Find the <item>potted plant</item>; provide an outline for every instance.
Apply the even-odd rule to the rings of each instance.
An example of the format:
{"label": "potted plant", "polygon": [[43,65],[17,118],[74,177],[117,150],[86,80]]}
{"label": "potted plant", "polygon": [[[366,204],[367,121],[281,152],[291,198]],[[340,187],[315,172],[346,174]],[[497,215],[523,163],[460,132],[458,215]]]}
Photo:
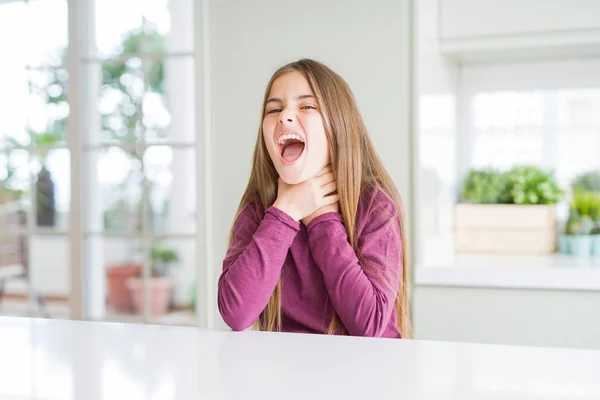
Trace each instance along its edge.
{"label": "potted plant", "polygon": [[591,236],[592,246],[592,255],[600,256],[600,192],[596,192],[598,193],[594,193],[590,206],[590,217],[593,222],[593,226],[590,232]]}
{"label": "potted plant", "polygon": [[590,192],[600,192],[600,171],[589,171],[578,176],[573,180],[572,187],[573,192],[579,191]]}
{"label": "potted plant", "polygon": [[508,171],[502,172],[490,169],[472,170],[464,181],[458,204],[455,208],[455,249],[459,252],[497,252],[520,253],[553,253],[556,246],[556,229],[555,204],[562,198],[563,192],[559,187],[552,173],[535,166],[517,166]]}
{"label": "potted plant", "polygon": [[600,211],[600,193],[578,190],[573,193],[573,198],[570,209],[569,216],[565,229],[565,233],[559,239],[560,243],[559,248],[561,252],[573,254],[580,256],[588,256],[596,252],[596,242],[600,242],[600,227],[599,223]]}
{"label": "potted plant", "polygon": [[579,256],[590,256],[592,249],[592,242],[591,233],[593,226],[593,224],[589,216],[581,216],[577,214],[571,218],[567,224],[565,232],[566,236],[568,239],[568,253]]}
{"label": "potted plant", "polygon": [[[150,294],[151,312],[151,316],[158,317],[164,315],[168,310],[170,305],[173,286],[173,280],[170,274],[171,270],[179,263],[179,256],[176,250],[162,244],[154,244],[151,249],[151,278],[148,282]],[[135,310],[138,314],[143,312],[143,280],[140,273],[139,276],[127,279],[127,285],[133,304]]]}
{"label": "potted plant", "polygon": [[593,256],[600,256],[600,220],[596,221],[590,233],[592,238],[591,240],[592,242],[591,247],[592,247],[591,251]]}
{"label": "potted plant", "polygon": [[122,313],[130,313],[134,311],[133,303],[127,285],[128,280],[134,277],[140,276],[143,268],[142,263],[132,261],[130,262],[126,262],[111,264],[106,268],[107,288],[107,303],[113,310]]}

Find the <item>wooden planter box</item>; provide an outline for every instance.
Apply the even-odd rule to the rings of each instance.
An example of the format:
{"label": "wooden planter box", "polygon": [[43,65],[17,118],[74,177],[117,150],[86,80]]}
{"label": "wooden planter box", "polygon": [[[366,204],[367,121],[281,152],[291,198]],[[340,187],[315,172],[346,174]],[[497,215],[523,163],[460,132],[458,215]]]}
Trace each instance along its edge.
{"label": "wooden planter box", "polygon": [[544,254],[555,252],[556,244],[556,222],[554,205],[491,205],[469,204],[457,204],[455,208],[455,251],[463,253],[485,252],[492,253],[521,253]]}

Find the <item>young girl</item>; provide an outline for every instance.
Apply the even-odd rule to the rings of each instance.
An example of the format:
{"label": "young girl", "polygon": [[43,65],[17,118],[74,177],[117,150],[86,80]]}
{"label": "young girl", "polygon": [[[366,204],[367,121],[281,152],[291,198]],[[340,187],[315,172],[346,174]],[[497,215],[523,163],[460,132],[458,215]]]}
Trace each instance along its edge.
{"label": "young girl", "polygon": [[240,204],[218,286],[218,306],[224,321],[234,330],[243,330],[253,325],[259,330],[294,332],[342,334],[378,337],[411,338],[407,293],[406,245],[399,194],[372,145],[352,92],[346,82],[329,68],[313,60],[303,59],[282,67],[272,77],[267,87],[263,104],[262,120],[255,148],[250,179]]}

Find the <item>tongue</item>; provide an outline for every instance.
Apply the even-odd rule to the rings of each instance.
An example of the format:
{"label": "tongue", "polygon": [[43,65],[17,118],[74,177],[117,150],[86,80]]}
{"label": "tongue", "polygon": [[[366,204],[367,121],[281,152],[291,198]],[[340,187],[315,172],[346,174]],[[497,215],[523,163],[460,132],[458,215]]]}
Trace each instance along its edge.
{"label": "tongue", "polygon": [[288,162],[292,162],[299,158],[304,148],[304,144],[300,143],[295,143],[297,144],[292,144],[286,147],[283,151],[283,152],[282,156],[284,160]]}

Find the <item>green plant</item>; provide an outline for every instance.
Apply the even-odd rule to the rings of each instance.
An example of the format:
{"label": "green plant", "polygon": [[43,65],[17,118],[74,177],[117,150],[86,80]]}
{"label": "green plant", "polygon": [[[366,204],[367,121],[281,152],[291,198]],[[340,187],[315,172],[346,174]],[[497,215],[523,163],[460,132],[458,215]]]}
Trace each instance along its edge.
{"label": "green plant", "polygon": [[484,169],[474,169],[470,171],[467,177],[464,181],[462,191],[460,198],[460,202],[483,204],[493,204],[498,202],[506,184],[505,174],[492,169],[486,168]]}
{"label": "green plant", "polygon": [[600,223],[600,192],[596,193],[593,193],[590,205],[590,208],[589,215],[592,220]]}
{"label": "green plant", "polygon": [[576,210],[579,215],[584,216],[588,216],[593,221],[597,221],[600,216],[600,193],[591,192],[585,191],[575,191],[573,194],[572,208]]}
{"label": "green plant", "polygon": [[598,221],[591,230],[590,233],[592,235],[600,235],[600,221]]}
{"label": "green plant", "polygon": [[151,257],[152,261],[157,262],[170,263],[174,263],[179,262],[179,257],[178,253],[174,249],[167,247],[163,245],[154,245],[151,250]]}
{"label": "green plant", "polygon": [[579,215],[576,211],[572,209],[570,213],[569,218],[566,225],[565,233],[568,235],[587,235],[591,234],[594,228],[594,224],[589,216],[583,216]]}
{"label": "green plant", "polygon": [[502,203],[526,205],[531,204],[555,204],[560,201],[564,193],[558,185],[552,172],[546,171],[537,166],[530,166],[527,165],[514,167],[506,173],[506,177],[507,183],[500,199]]}
{"label": "green plant", "polygon": [[154,244],[151,249],[151,257],[153,268],[153,276],[166,276],[168,273],[171,267],[178,263],[180,260],[178,252],[174,249],[169,247],[162,244]]}
{"label": "green plant", "polygon": [[[27,186],[27,182],[23,182],[19,175],[18,167],[16,167],[9,156],[10,150],[6,149],[0,155],[5,163],[4,175],[0,180],[0,204],[9,203],[15,201],[20,201],[27,192],[25,189]],[[6,143],[2,147],[6,148]]]}
{"label": "green plant", "polygon": [[572,189],[575,193],[575,191],[583,191],[600,192],[600,171],[590,171],[576,177],[572,184]]}

